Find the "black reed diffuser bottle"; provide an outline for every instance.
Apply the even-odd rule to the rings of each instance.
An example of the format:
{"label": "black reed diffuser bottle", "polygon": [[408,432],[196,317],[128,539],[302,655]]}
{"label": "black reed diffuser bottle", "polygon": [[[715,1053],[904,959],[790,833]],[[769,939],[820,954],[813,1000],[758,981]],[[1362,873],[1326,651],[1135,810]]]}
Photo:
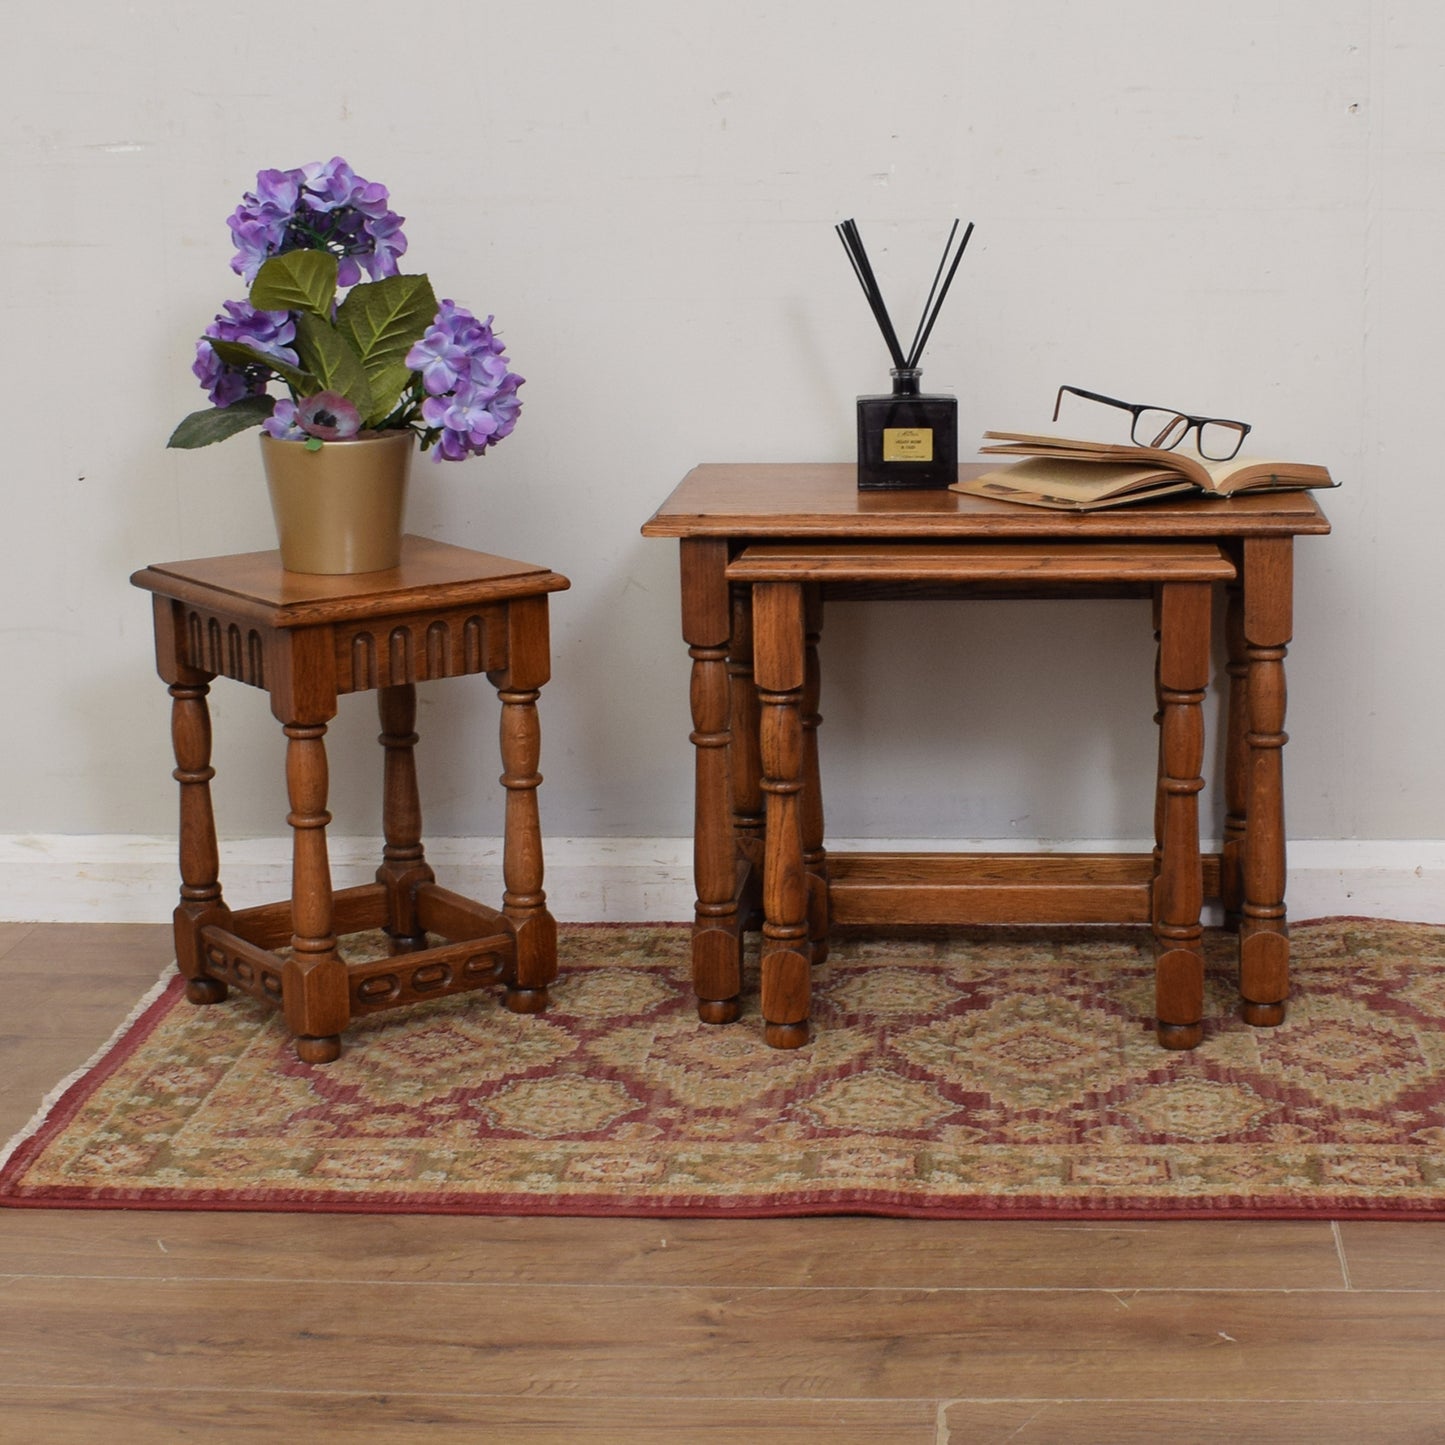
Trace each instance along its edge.
{"label": "black reed diffuser bottle", "polygon": [[857,485],[860,490],[944,489],[957,480],[957,401],[952,395],[922,393],[919,361],[974,226],[970,223],[954,251],[959,222],[955,220],[909,351],[902,350],[855,222],[849,219],[836,228],[894,362],[891,393],[857,397]]}

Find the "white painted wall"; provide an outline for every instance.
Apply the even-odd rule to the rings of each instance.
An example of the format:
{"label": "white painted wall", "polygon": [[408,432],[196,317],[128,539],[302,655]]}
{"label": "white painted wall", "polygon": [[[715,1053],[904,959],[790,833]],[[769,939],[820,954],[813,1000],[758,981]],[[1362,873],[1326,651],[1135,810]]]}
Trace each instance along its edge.
{"label": "white painted wall", "polygon": [[[499,324],[528,383],[519,431],[487,459],[419,472],[411,529],[551,565],[575,583],[554,601],[555,680],[544,695],[544,826],[556,838],[672,839],[690,831],[691,762],[673,544],[639,537],[639,525],[698,460],[849,459],[855,393],[881,384],[887,361],[831,225],[856,215],[901,315],[914,314],[951,215],[979,228],[925,359],[928,383],[958,392],[965,448],[985,428],[1042,425],[1059,382],[1252,420],[1259,448],[1327,463],[1346,484],[1326,499],[1336,534],[1299,543],[1287,769],[1292,837],[1396,843],[1445,838],[1439,619],[1445,612],[1445,492],[1434,441],[1445,317],[1445,10],[1428,0],[917,0],[897,8],[854,0],[614,0],[407,8],[372,0],[254,0],[243,13],[157,0],[57,0],[10,16],[0,69],[6,219],[0,233],[7,437],[0,836],[23,838],[162,837],[175,826],[166,696],[152,669],[148,599],[126,583],[143,563],[273,545],[254,440],[189,454],[162,449],[172,423],[203,400],[189,373],[194,338],[226,298],[241,294],[224,220],[259,170],[340,154],[391,189],[412,244],[406,266]],[[1123,603],[1078,612],[1034,604],[833,613],[824,712],[835,835],[1044,839],[1136,837],[1148,832],[1148,623]],[[422,689],[424,796],[430,835],[468,838],[498,833],[493,698],[480,680]],[[284,833],[281,739],[260,695],[223,683],[214,690],[218,816],[227,839]],[[337,838],[378,832],[372,708],[353,699],[332,731],[332,794]],[[28,917],[33,887],[0,865],[0,916]],[[909,703],[924,675],[932,711]]]}

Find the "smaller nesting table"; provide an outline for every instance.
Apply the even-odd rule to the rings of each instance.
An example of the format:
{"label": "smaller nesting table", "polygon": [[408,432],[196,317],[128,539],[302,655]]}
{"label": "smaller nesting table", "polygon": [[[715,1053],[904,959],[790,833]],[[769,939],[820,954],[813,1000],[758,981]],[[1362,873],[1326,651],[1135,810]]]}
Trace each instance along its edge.
{"label": "smaller nesting table", "polygon": [[[538,798],[540,738],[536,701],[550,674],[548,594],[568,588],[568,579],[539,566],[409,536],[396,569],[341,577],[286,572],[274,551],[152,565],[130,579],[153,595],[157,667],[172,696],[172,733],[180,795],[180,901],[174,915],[177,962],[191,1003],[221,1002],[232,985],[282,1009],[302,1061],[321,1064],[339,1057],[341,1032],[360,1015],[501,982],[509,1009],[523,1014],[543,1010],[556,969],[556,927],[546,907]],[[415,760],[416,682],[485,672],[501,700],[500,747],[506,796],[503,900],[498,910],[439,887],[425,859]],[[285,771],[293,839],[293,882],[290,900],[232,912],[223,900],[211,795],[209,685],[218,675],[264,689],[288,741]],[[377,691],[384,753],[383,856],[374,883],[333,893],[326,845],[328,774],[324,737],[342,694]],[[391,956],[349,963],[337,951],[338,934],[384,928]]]}
{"label": "smaller nesting table", "polygon": [[[1132,876],[1147,883],[1156,950],[1156,1034],[1163,1047],[1189,1049],[1201,1042],[1204,978],[1201,910],[1204,894],[1196,798],[1203,784],[1204,726],[1201,709],[1209,680],[1211,588],[1235,580],[1236,567],[1216,544],[1197,542],[1049,542],[1038,543],[800,543],[747,545],[727,567],[728,582],[751,591],[741,599],[752,639],[752,679],[756,692],[758,773],[745,784],[764,800],[762,994],[765,1039],[776,1048],[798,1047],[809,1039],[810,964],[825,957],[832,905],[816,744],[818,667],[808,659],[809,639],[816,643],[824,589],[843,586],[865,596],[866,588],[935,587],[954,595],[1076,596],[1094,590],[1152,595],[1158,644],[1155,677],[1160,734],[1153,853]],[[1046,910],[1050,905],[1027,863],[1010,878],[999,857],[919,857],[876,855],[853,874],[854,892],[887,895],[886,914],[934,908],[950,885],[980,890],[989,886],[1017,910]],[[1119,877],[1097,868],[1077,875],[1075,909],[1097,907]]]}

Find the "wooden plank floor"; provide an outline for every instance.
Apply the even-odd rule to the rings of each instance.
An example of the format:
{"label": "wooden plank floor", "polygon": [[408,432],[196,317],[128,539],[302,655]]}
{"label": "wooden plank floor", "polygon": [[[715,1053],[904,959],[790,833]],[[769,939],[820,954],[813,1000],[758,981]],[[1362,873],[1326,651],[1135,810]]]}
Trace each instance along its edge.
{"label": "wooden plank floor", "polygon": [[[282,1439],[319,1435],[356,1441],[713,1442],[724,1445],[977,1442],[1438,1441],[1445,1439],[1445,1226],[1321,1222],[1069,1224],[895,1221],[845,1218],[764,1221],[556,1220],[0,1210],[0,1439],[57,1442]],[[0,1139],[24,1126],[47,1089],[91,1055],[170,958],[166,927],[0,924]]]}

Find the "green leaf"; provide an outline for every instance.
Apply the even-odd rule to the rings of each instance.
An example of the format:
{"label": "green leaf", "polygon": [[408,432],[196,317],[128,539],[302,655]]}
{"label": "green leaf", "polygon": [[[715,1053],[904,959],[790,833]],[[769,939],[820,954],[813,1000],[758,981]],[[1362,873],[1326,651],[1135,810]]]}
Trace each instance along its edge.
{"label": "green leaf", "polygon": [[370,415],[365,416],[363,424],[369,428],[377,428],[393,412],[415,374],[403,362],[397,361],[369,375],[373,399]]}
{"label": "green leaf", "polygon": [[307,312],[297,316],[296,350],[318,385],[318,389],[338,393],[352,403],[364,419],[373,410],[372,390],[365,371],[356,353],[338,331],[326,321]]}
{"label": "green leaf", "polygon": [[314,389],[314,379],[303,371],[242,343],[224,341],[214,338],[206,338],[211,347],[222,361],[237,367],[260,365],[267,367],[283,379],[294,389],[303,394]]}
{"label": "green leaf", "polygon": [[349,340],[375,386],[378,377],[403,358],[435,318],[438,303],[426,275],[399,275],[354,287],[337,310],[336,328]]}
{"label": "green leaf", "polygon": [[327,251],[297,250],[271,258],[262,265],[251,287],[249,299],[257,309],[297,311],[323,316],[329,315],[337,284],[338,260]]}
{"label": "green leaf", "polygon": [[272,412],[275,400],[268,396],[247,396],[224,408],[210,408],[191,414],[176,427],[167,444],[171,448],[192,449],[218,442],[249,428],[260,425]]}

